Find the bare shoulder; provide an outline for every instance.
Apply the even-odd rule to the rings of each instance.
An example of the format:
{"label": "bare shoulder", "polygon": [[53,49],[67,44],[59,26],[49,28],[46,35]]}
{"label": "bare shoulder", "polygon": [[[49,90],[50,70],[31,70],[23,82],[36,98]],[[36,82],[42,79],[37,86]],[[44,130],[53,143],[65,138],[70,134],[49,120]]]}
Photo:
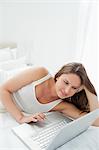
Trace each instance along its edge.
{"label": "bare shoulder", "polygon": [[44,67],[39,67],[35,68],[31,68],[27,69],[23,72],[24,74],[25,75],[30,78],[31,78],[32,81],[35,81],[45,76],[49,73],[47,69]]}
{"label": "bare shoulder", "polygon": [[26,69],[13,77],[6,81],[1,87],[2,88],[4,88],[10,91],[11,92],[15,91],[30,83],[39,79],[47,75],[48,74],[48,70],[46,68],[42,67],[32,68],[33,67]]}

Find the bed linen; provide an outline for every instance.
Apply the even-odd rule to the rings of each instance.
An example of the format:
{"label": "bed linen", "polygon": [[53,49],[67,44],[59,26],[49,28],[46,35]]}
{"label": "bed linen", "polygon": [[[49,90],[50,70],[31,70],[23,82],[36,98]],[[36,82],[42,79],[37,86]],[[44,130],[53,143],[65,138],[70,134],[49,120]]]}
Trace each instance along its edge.
{"label": "bed linen", "polygon": [[[28,148],[14,135],[12,131],[11,132],[12,127],[18,126],[19,124],[14,120],[10,114],[6,112],[4,107],[3,107],[1,103],[0,104],[0,150],[28,150]],[[26,66],[24,66],[24,64],[26,65],[25,59],[23,57],[19,62],[19,58],[17,56],[17,49],[15,48],[13,49],[11,48],[10,51],[8,47],[10,47],[9,45],[12,45],[13,48],[13,43],[11,44],[8,44],[6,49],[1,50],[0,57],[0,83],[1,83],[7,79],[7,78],[12,76],[18,72],[21,71],[21,67],[19,70],[19,66],[21,66],[23,70]],[[91,126],[87,131],[81,134],[67,143],[57,149],[58,150],[99,150],[99,127],[95,127]],[[21,49],[19,49],[18,53],[21,52]],[[16,44],[14,44],[14,47],[16,47]],[[29,62],[28,63],[29,65]]]}
{"label": "bed linen", "polygon": [[88,127],[90,128],[85,132],[81,134],[67,143],[63,145],[63,146],[56,150],[99,150],[99,127],[95,127],[91,126],[92,127]]}
{"label": "bed linen", "polygon": [[[0,150],[28,150],[28,148],[21,142],[17,136],[15,136],[11,130],[11,128],[19,125],[12,117],[9,113],[5,112],[6,113],[0,113]],[[99,150],[99,127],[95,127],[91,126],[87,131],[81,134],[67,143],[57,149],[58,150]]]}

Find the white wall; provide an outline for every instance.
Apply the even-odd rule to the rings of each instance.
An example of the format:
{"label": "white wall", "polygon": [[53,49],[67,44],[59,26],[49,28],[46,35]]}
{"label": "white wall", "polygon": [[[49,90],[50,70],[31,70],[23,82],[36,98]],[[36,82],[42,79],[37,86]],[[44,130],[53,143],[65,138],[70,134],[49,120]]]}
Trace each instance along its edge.
{"label": "white wall", "polygon": [[1,5],[0,6],[0,40],[2,40],[3,36],[3,9]]}
{"label": "white wall", "polygon": [[97,52],[98,50],[97,54],[98,60],[97,67],[98,67],[97,71],[98,73],[97,74],[98,78],[97,82],[98,88],[97,87],[98,93],[98,97],[99,95],[99,66],[98,68],[99,64],[99,3],[98,1],[97,8],[97,37],[96,35],[97,39]]}
{"label": "white wall", "polygon": [[87,17],[87,23],[85,27],[85,33],[82,47],[82,51],[81,60],[84,64],[87,70],[88,74],[89,75],[91,80],[95,86],[97,91],[98,91],[98,95],[99,93],[99,82],[98,77],[99,79],[98,64],[98,46],[99,44],[98,39],[99,41],[98,36],[98,20],[97,16],[98,18],[99,16],[97,12],[97,3],[90,3],[88,10]]}
{"label": "white wall", "polygon": [[50,72],[57,71],[58,67],[69,61],[79,61],[83,62],[88,69],[88,72],[91,77],[93,82],[98,89],[97,78],[98,80],[97,65],[97,51],[98,49],[96,45],[97,37],[96,35],[97,31],[96,23],[97,19],[96,17],[96,13],[97,0],[61,0],[63,1],[56,0],[50,1],[36,0],[4,0],[1,2],[0,0],[0,41],[13,41],[18,43],[18,48],[24,53],[23,49],[28,50],[31,57],[34,64],[39,65],[43,65],[49,68]]}
{"label": "white wall", "polygon": [[13,2],[12,0],[11,4],[8,0],[8,3],[2,3],[3,13],[2,11],[3,17],[3,35],[2,37],[0,33],[0,40],[9,41],[15,41],[19,43],[23,42],[23,45],[32,45],[28,47],[33,50],[32,57],[33,63],[44,65],[51,68],[53,71],[57,66],[62,65],[68,61],[74,61],[72,60],[76,58],[76,52],[75,54],[77,43],[76,38],[77,40],[78,20],[80,3],[72,2],[58,2],[60,3],[55,2],[55,3],[51,2],[45,3],[47,2],[32,2],[28,3],[20,2]]}

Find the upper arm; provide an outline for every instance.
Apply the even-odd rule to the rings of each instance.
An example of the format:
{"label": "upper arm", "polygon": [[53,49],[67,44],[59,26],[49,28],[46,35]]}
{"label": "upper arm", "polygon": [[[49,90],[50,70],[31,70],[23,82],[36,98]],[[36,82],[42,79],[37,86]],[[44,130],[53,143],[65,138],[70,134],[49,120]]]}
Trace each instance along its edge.
{"label": "upper arm", "polygon": [[2,83],[1,89],[4,89],[10,92],[12,92],[16,91],[26,85],[43,77],[48,74],[47,68],[46,70],[44,67],[40,67],[38,68],[31,68],[27,69],[16,75],[8,80],[3,84]]}

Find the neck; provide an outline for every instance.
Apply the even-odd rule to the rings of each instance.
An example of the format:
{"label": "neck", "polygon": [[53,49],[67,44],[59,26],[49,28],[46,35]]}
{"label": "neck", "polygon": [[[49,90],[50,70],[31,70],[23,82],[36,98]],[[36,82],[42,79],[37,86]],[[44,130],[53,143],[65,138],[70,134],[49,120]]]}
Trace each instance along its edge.
{"label": "neck", "polygon": [[51,87],[50,92],[51,90],[51,96],[53,100],[55,100],[60,99],[57,94],[56,91],[55,85],[55,81],[53,81]]}

